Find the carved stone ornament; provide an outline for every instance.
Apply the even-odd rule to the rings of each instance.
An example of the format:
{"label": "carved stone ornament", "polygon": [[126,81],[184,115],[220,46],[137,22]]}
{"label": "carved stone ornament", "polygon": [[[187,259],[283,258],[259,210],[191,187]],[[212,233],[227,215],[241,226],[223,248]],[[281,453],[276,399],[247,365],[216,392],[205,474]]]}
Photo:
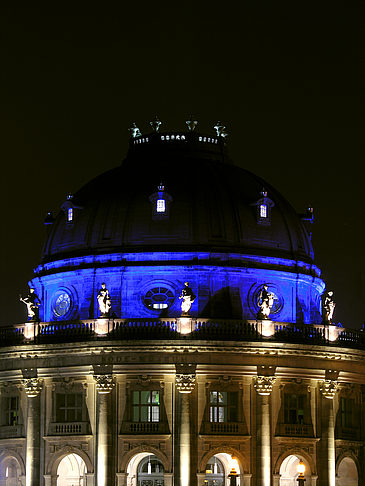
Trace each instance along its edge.
{"label": "carved stone ornament", "polygon": [[320,387],[320,391],[325,398],[329,399],[333,399],[335,396],[338,390],[339,386],[338,382],[334,380],[326,380],[321,383]]}
{"label": "carved stone ornament", "polygon": [[39,378],[34,377],[34,378],[23,379],[22,382],[26,395],[31,398],[35,397],[39,395],[42,389],[43,382],[44,381]]}
{"label": "carved stone ornament", "polygon": [[96,382],[96,389],[99,394],[106,394],[111,393],[115,385],[114,381],[113,380],[113,376],[110,374],[104,374],[102,375],[94,375],[94,378]]}
{"label": "carved stone ornament", "polygon": [[175,384],[177,389],[179,393],[183,393],[187,394],[192,392],[195,388],[196,378],[195,374],[176,374],[176,379]]}
{"label": "carved stone ornament", "polygon": [[256,376],[254,382],[254,387],[256,391],[259,395],[266,396],[270,395],[272,391],[274,382],[275,382],[276,378],[273,376]]}

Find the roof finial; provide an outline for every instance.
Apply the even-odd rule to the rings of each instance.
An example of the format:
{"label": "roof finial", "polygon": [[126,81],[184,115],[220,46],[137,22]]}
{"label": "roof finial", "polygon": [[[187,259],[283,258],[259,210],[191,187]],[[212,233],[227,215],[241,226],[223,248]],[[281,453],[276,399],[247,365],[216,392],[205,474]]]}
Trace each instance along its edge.
{"label": "roof finial", "polygon": [[214,128],[216,131],[217,136],[220,136],[224,138],[227,137],[226,127],[224,125],[223,126],[219,120],[214,127]]}
{"label": "roof finial", "polygon": [[197,125],[198,125],[198,121],[194,119],[193,115],[190,115],[190,119],[186,121],[186,123],[188,127],[189,131],[194,131]]}
{"label": "roof finial", "polygon": [[138,137],[142,135],[140,129],[137,127],[135,122],[133,122],[132,126],[128,129],[130,133],[132,138],[134,138]]}
{"label": "roof finial", "polygon": [[161,122],[157,116],[154,117],[156,118],[152,121],[150,121],[150,124],[154,131],[157,132],[158,132],[161,124]]}

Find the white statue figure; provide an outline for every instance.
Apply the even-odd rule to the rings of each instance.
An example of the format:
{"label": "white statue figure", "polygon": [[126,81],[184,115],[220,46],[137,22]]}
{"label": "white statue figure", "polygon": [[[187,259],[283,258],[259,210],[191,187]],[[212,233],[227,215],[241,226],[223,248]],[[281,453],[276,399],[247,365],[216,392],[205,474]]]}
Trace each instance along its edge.
{"label": "white statue figure", "polygon": [[333,316],[336,304],[335,303],[333,299],[333,291],[328,291],[327,295],[325,297],[323,306],[324,312],[324,318],[326,322],[331,323],[332,323]]}
{"label": "white statue figure", "polygon": [[180,299],[182,299],[181,307],[182,313],[182,315],[189,315],[189,312],[191,308],[192,303],[195,301],[196,297],[190,287],[188,282],[185,282],[184,287],[179,298]]}
{"label": "white statue figure", "polygon": [[39,320],[39,307],[41,303],[40,299],[34,291],[34,288],[29,288],[29,292],[27,296],[23,298],[23,297],[20,296],[20,301],[21,301],[26,304],[27,308],[28,318],[28,320]]}
{"label": "white statue figure", "polygon": [[260,310],[258,314],[258,318],[268,319],[274,302],[274,294],[269,292],[268,293],[268,288],[267,284],[265,284],[262,289],[259,296],[259,304]]}
{"label": "white statue figure", "polygon": [[101,288],[98,292],[97,297],[99,308],[100,313],[100,317],[108,317],[111,309],[111,300],[109,292],[104,282],[101,284]]}

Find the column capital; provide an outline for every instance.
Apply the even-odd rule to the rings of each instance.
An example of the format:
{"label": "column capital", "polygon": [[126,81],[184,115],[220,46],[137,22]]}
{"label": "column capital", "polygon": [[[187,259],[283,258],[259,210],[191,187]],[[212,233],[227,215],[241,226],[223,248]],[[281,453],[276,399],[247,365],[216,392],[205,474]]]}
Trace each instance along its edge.
{"label": "column capital", "polygon": [[39,378],[35,377],[31,378],[26,378],[22,380],[22,384],[24,388],[26,394],[30,399],[39,395],[42,389],[43,384],[43,380]]}
{"label": "column capital", "polygon": [[94,379],[96,383],[96,389],[98,393],[99,394],[103,395],[111,393],[115,385],[112,374],[102,374],[100,375],[94,375]]}
{"label": "column capital", "polygon": [[259,375],[254,378],[254,387],[257,393],[262,396],[270,396],[273,388],[273,385],[276,380],[275,376],[263,376]]}
{"label": "column capital", "polygon": [[339,386],[338,382],[335,380],[326,380],[321,382],[320,383],[320,391],[323,397],[327,398],[328,399],[334,399],[338,390]]}
{"label": "column capital", "polygon": [[175,384],[177,389],[179,393],[188,394],[194,390],[196,382],[196,374],[195,376],[196,365],[190,364],[181,363],[175,365],[176,371]]}

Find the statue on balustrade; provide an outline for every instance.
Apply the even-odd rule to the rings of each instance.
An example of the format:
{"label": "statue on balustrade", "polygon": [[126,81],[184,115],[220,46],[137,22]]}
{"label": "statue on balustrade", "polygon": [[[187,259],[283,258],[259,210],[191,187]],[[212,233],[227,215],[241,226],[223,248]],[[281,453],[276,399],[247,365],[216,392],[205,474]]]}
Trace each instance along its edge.
{"label": "statue on balustrade", "polygon": [[332,323],[333,317],[334,312],[336,304],[333,299],[333,291],[328,291],[325,297],[323,305],[324,315],[324,321],[330,324]]}
{"label": "statue on balustrade", "polygon": [[184,287],[179,298],[180,299],[182,299],[181,307],[182,315],[184,316],[188,316],[191,308],[192,303],[195,301],[196,297],[190,287],[188,282],[185,282]]}
{"label": "statue on balustrade", "polygon": [[106,289],[106,284],[103,282],[101,285],[101,289],[99,289],[97,296],[98,303],[99,307],[100,317],[103,318],[109,317],[110,312],[111,308],[111,301],[110,294],[107,288]]}
{"label": "statue on balustrade", "polygon": [[27,308],[28,320],[33,321],[39,321],[39,306],[41,305],[41,301],[35,292],[35,288],[29,288],[28,296],[24,297],[20,296],[20,301],[24,303],[25,304]]}
{"label": "statue on balustrade", "polygon": [[258,300],[260,310],[259,311],[257,317],[259,319],[268,319],[274,302],[274,294],[269,292],[268,289],[268,285],[266,284],[265,283],[259,295],[259,302]]}

